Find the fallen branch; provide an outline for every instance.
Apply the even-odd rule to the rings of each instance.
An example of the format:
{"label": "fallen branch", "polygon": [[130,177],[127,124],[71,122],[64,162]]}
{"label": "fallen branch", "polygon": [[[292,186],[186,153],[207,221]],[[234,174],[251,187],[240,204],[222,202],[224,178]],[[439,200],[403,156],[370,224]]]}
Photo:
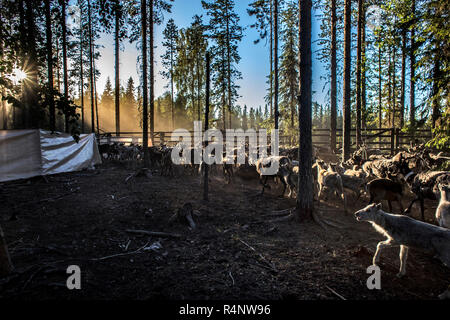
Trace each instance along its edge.
{"label": "fallen branch", "polygon": [[292,213],[287,214],[289,215],[284,215],[274,219],[266,221],[269,223],[273,223],[287,221],[294,219],[294,214]]}
{"label": "fallen branch", "polygon": [[263,255],[256,251],[257,250],[244,241],[240,239],[238,240],[245,245],[253,251],[258,254],[259,257],[269,266],[272,271],[278,272],[278,271],[272,263],[266,259]]}
{"label": "fallen branch", "polygon": [[296,209],[294,208],[296,207],[288,209],[277,211],[273,211],[271,212],[273,213],[264,215],[261,217],[275,217],[284,216],[292,214],[292,211]]}
{"label": "fallen branch", "polygon": [[125,183],[126,183],[132,178],[140,177],[144,177],[151,178],[152,176],[151,172],[146,168],[141,168],[136,172],[131,174],[125,179]]}
{"label": "fallen branch", "polygon": [[231,271],[229,271],[229,275],[232,281],[232,285],[234,286],[235,285],[235,281],[233,276],[232,275]]}
{"label": "fallen branch", "polygon": [[325,287],[338,297],[342,300],[348,300],[345,298],[334,290],[326,285],[325,286]]}
{"label": "fallen branch", "polygon": [[99,258],[95,258],[89,260],[93,261],[100,261],[116,257],[128,255],[139,253],[150,243],[148,242],[143,246],[134,251],[130,252],[123,253],[111,255]]}
{"label": "fallen branch", "polygon": [[141,234],[153,236],[157,237],[174,238],[178,239],[182,237],[180,234],[174,234],[162,232],[149,231],[143,230],[126,230],[127,233],[137,234]]}

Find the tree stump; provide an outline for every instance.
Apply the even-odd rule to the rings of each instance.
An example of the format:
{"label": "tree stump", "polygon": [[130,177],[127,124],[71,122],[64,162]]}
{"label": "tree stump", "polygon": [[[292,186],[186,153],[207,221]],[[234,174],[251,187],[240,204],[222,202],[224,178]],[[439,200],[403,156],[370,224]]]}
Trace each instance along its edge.
{"label": "tree stump", "polygon": [[193,208],[191,203],[185,203],[182,208],[178,209],[178,212],[173,215],[169,220],[169,223],[172,223],[177,220],[178,221],[182,223],[187,224],[193,229],[195,229],[196,225],[193,219],[193,212],[194,214]]}

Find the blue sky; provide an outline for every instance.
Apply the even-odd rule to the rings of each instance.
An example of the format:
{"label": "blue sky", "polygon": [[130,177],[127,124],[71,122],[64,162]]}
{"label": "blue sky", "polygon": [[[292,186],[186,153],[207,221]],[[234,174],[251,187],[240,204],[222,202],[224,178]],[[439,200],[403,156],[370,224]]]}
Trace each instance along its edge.
{"label": "blue sky", "polygon": [[[266,77],[269,73],[270,68],[269,61],[269,46],[263,41],[256,45],[252,42],[258,37],[257,32],[248,26],[254,22],[254,18],[247,15],[247,8],[251,0],[236,0],[235,10],[240,17],[240,24],[245,28],[243,39],[239,46],[239,51],[241,58],[238,68],[242,73],[242,79],[237,83],[241,86],[238,92],[240,97],[236,103],[242,106],[256,107],[265,105],[264,97],[266,93]],[[160,76],[159,72],[161,68],[160,58],[164,49],[161,44],[162,38],[162,31],[169,19],[173,18],[180,29],[189,26],[195,14],[203,15],[205,23],[208,18],[201,5],[201,0],[175,0],[172,9],[172,13],[166,13],[163,24],[155,28],[156,45],[155,56],[156,68],[155,97],[159,96],[164,93],[167,81]],[[103,90],[108,76],[114,81],[114,43],[112,35],[104,34],[98,42],[105,47],[100,50],[102,56],[97,63],[101,76],[97,85],[100,95]],[[317,48],[314,43],[320,30],[320,21],[315,17],[316,13],[313,9],[312,13],[313,61],[313,91],[317,91],[312,100],[324,104],[325,95],[322,91],[323,83],[320,79],[320,75],[327,72],[324,67],[315,57],[315,52]],[[121,45],[125,48],[121,53],[120,60],[121,84],[125,86],[127,79],[131,76],[138,84],[137,63],[138,52],[135,45],[126,41]]]}

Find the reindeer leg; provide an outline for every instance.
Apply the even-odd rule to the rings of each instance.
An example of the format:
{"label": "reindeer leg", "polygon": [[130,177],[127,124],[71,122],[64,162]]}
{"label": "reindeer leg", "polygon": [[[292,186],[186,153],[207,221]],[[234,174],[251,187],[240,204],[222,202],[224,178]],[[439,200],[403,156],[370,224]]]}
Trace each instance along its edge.
{"label": "reindeer leg", "polygon": [[420,200],[420,199],[419,195],[417,198],[412,201],[404,213],[407,214],[411,212],[411,209],[414,203]]}
{"label": "reindeer leg", "polygon": [[397,275],[398,278],[400,278],[404,276],[406,272],[406,263],[408,255],[408,247],[403,245],[401,245],[400,248],[400,255],[399,253],[400,259],[400,269],[398,274]]}
{"label": "reindeer leg", "polygon": [[390,200],[388,200],[389,213],[392,213],[392,204]]}
{"label": "reindeer leg", "polygon": [[264,193],[264,192],[268,178],[268,176],[265,176],[265,178],[264,182],[262,182],[262,178],[261,176],[260,181],[263,185],[263,188],[261,194],[262,196]]}
{"label": "reindeer leg", "polygon": [[386,247],[392,246],[392,239],[387,239],[387,240],[379,242],[377,246],[377,249],[374,255],[373,260],[373,265],[377,265],[379,261],[380,253],[381,255],[381,250]]}
{"label": "reindeer leg", "polygon": [[424,212],[425,211],[424,204],[424,200],[422,196],[420,199],[420,205],[421,213],[422,221],[425,221]]}
{"label": "reindeer leg", "polygon": [[403,207],[402,200],[401,202],[401,198],[399,195],[397,198],[397,201],[399,204],[401,212],[402,214],[404,212]]}
{"label": "reindeer leg", "polygon": [[284,195],[286,191],[287,185],[285,181],[283,180],[285,179],[280,179],[283,184],[283,191],[281,195],[280,194],[280,198],[284,198]]}

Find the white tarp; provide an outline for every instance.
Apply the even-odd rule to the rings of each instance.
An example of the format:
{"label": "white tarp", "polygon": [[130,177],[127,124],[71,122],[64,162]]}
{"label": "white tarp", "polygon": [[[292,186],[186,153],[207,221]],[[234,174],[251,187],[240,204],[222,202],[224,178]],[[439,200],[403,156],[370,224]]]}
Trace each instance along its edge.
{"label": "white tarp", "polygon": [[80,140],[77,144],[71,135],[63,133],[59,133],[51,134],[51,132],[42,130],[0,130],[0,181],[5,181],[30,178],[30,177],[60,173],[78,171],[102,162],[98,149],[96,139],[94,134],[88,134],[80,135]]}

